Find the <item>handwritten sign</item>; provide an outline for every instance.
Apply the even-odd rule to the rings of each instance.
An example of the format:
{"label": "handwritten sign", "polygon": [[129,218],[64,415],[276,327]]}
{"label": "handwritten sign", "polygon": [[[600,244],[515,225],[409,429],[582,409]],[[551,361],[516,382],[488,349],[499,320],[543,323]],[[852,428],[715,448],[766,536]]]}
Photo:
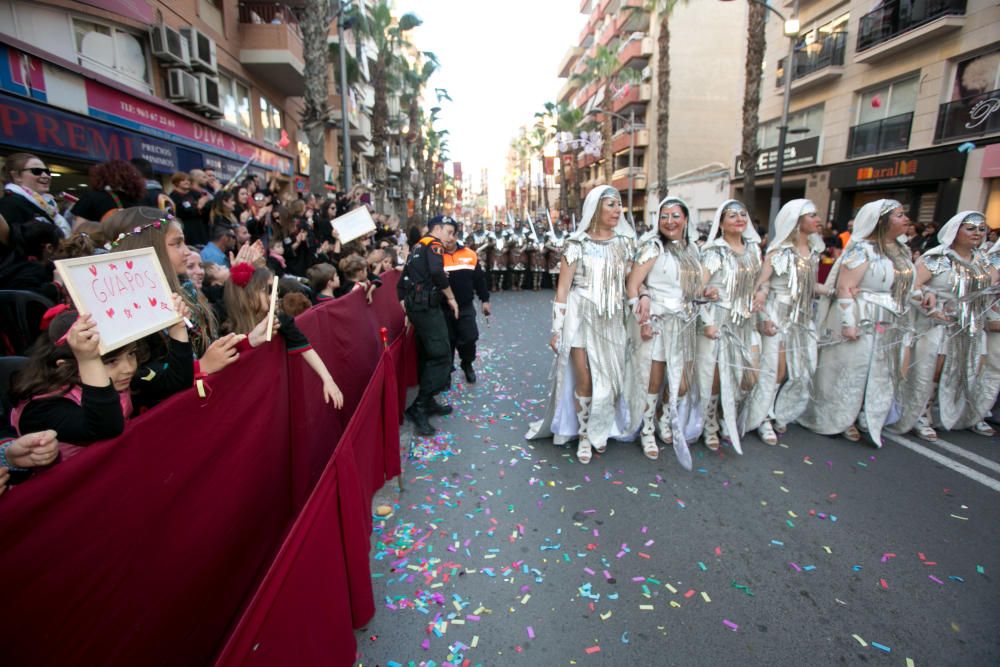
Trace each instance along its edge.
{"label": "handwritten sign", "polygon": [[368,233],[376,230],[375,224],[366,206],[361,206],[345,214],[334,219],[332,224],[339,234],[340,242],[347,243]]}
{"label": "handwritten sign", "polygon": [[79,313],[92,315],[100,335],[99,351],[103,355],[138,339],[176,324],[183,319],[173,310],[170,288],[153,248],[142,249],[55,261],[56,268]]}

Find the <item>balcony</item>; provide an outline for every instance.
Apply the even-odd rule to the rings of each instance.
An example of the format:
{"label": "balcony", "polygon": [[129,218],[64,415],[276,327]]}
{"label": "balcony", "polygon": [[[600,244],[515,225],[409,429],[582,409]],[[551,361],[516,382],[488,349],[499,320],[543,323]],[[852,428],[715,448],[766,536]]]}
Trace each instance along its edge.
{"label": "balcony", "polygon": [[585,154],[582,152],[578,154],[577,163],[578,169],[585,169],[598,162],[602,158],[589,154]]}
{"label": "balcony", "polygon": [[565,78],[569,76],[572,69],[584,51],[583,47],[578,46],[569,48],[561,61],[559,68],[559,78]]}
{"label": "balcony", "polygon": [[654,45],[652,37],[647,36],[640,39],[632,39],[623,46],[618,53],[618,60],[621,67],[632,67],[636,69],[641,69],[647,65],[653,53]]}
{"label": "balcony", "polygon": [[304,64],[302,39],[296,17],[287,6],[274,3],[243,2],[239,7],[239,61],[257,78],[286,97],[302,96],[304,87]]}
{"label": "balcony", "polygon": [[575,91],[579,90],[580,84],[579,80],[570,77],[561,88],[557,95],[557,101],[562,102],[569,102]]}
{"label": "balcony", "polygon": [[651,84],[642,83],[644,84],[630,84],[626,92],[614,98],[612,102],[612,111],[619,113],[624,109],[633,104],[645,103],[650,101],[652,88]]}
{"label": "balcony", "polygon": [[[624,194],[629,188],[629,171],[627,167],[626,168],[617,170],[612,174],[612,186]],[[645,190],[646,186],[646,175],[643,167],[632,167],[633,180],[632,187],[633,191]]]}
{"label": "balcony", "polygon": [[864,63],[877,61],[918,45],[926,47],[926,40],[934,36],[960,29],[965,23],[966,0],[928,0],[919,3],[901,2],[897,0],[888,0],[884,6],[860,17],[855,61]]}
{"label": "balcony", "polygon": [[[846,47],[847,32],[836,32],[807,46],[797,47],[793,55],[792,82],[792,91],[800,90],[840,77],[844,71],[844,58]],[[777,68],[776,87],[781,88],[784,84],[786,57],[778,61]]]}
{"label": "balcony", "polygon": [[941,142],[957,139],[974,138],[1000,132],[1000,89],[942,104],[938,115],[934,141]]}
{"label": "balcony", "polygon": [[[612,153],[616,154],[629,149],[630,139],[630,133],[626,130],[621,130],[613,135],[612,140]],[[635,134],[635,148],[645,147],[649,145],[649,130],[637,127]]]}
{"label": "balcony", "polygon": [[614,29],[616,34],[625,36],[635,31],[648,32],[650,24],[650,13],[646,11],[642,2],[636,2],[623,2],[623,6],[620,10],[614,22]]}
{"label": "balcony", "polygon": [[850,128],[849,134],[847,156],[849,158],[865,156],[898,150],[905,150],[908,146],[913,116],[912,112],[894,116],[879,120],[858,125]]}
{"label": "balcony", "polygon": [[603,28],[599,33],[598,38],[598,42],[600,45],[607,46],[613,38],[618,34],[615,28],[615,21],[606,21]]}

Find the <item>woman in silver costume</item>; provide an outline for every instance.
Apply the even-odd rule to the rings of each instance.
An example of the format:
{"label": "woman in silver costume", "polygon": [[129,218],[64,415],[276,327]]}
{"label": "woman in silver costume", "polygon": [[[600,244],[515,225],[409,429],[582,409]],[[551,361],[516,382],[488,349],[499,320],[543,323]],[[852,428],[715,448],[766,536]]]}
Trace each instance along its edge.
{"label": "woman in silver costume", "polygon": [[820,235],[821,219],[813,202],[806,199],[795,199],[785,204],[778,213],[774,226],[774,238],[770,241],[757,284],[754,299],[754,309],[758,311],[758,329],[761,335],[761,351],[759,379],[747,400],[745,431],[757,430],[762,441],[769,445],[777,445],[777,433],[784,433],[787,424],[796,421],[808,405],[817,358],[816,337],[812,305],[814,294],[817,290],[816,279],[820,258],[826,247]]}
{"label": "woman in silver costume", "polygon": [[[948,430],[956,428],[969,408],[975,404],[978,387],[982,378],[986,316],[994,296],[986,291],[992,282],[985,252],[980,249],[988,231],[984,215],[974,211],[963,211],[952,217],[940,230],[937,237],[940,244],[923,254],[916,263],[915,295],[928,295],[929,311],[917,310],[915,317],[916,341],[901,392],[901,417],[891,430],[903,433],[913,430],[919,438],[932,442],[938,439],[934,424]],[[983,435],[993,435],[993,428],[977,418],[974,430],[981,429]]]}
{"label": "woman in silver costume", "polygon": [[986,355],[981,379],[973,398],[973,402],[969,407],[956,427],[961,428],[971,425],[973,432],[988,436],[993,429],[985,420],[991,413],[1000,392],[1000,302],[998,302],[1000,286],[1000,239],[986,251],[986,260],[991,279],[992,291],[989,298],[989,307],[986,313]]}
{"label": "woman in silver costume", "polygon": [[565,245],[553,308],[550,345],[557,355],[553,370],[552,389],[544,417],[531,425],[525,438],[531,439],[552,436],[555,444],[562,444],[578,436],[577,457],[581,463],[590,463],[593,449],[603,453],[609,438],[629,438],[628,417],[624,396],[627,338],[625,326],[625,280],[635,249],[635,235],[628,222],[623,219],[620,193],[610,186],[598,186],[589,192],[584,203],[579,230],[568,238]]}
{"label": "woman in silver costume", "polygon": [[[703,297],[702,271],[695,242],[698,233],[690,223],[687,204],[676,197],[667,197],[659,203],[658,227],[648,232],[640,239],[634,265],[626,283],[626,293],[635,318],[629,323],[633,347],[629,377],[629,410],[634,429],[642,419],[641,442],[644,454],[651,459],[657,459],[656,429],[663,444],[672,445],[679,462],[689,471],[693,466],[685,435],[690,421],[697,421],[697,411],[691,409],[693,401],[685,398],[694,393],[698,306],[695,301]],[[656,417],[658,403],[662,404],[660,418]],[[695,423],[695,438],[699,428]]]}
{"label": "woman in silver costume", "polygon": [[881,448],[881,430],[895,419],[898,384],[906,364],[904,351],[909,341],[908,311],[914,275],[909,249],[897,241],[909,221],[900,203],[894,200],[884,199],[865,204],[856,215],[852,238],[825,281],[831,295],[820,303],[818,326],[820,340],[833,339],[820,350],[812,400],[798,422],[816,433],[831,435],[841,433],[854,443],[862,439],[859,429],[869,431],[872,441]]}
{"label": "woman in silver costume", "polygon": [[724,423],[723,435],[729,438],[735,450],[741,454],[739,419],[744,400],[757,378],[759,343],[752,311],[754,291],[761,268],[760,239],[750,220],[746,207],[736,200],[727,200],[718,208],[706,242],[702,249],[701,261],[706,273],[708,287],[717,289],[718,300],[703,306],[701,311],[702,335],[698,337],[697,366],[701,413],[704,417],[704,442],[711,451],[718,450],[720,425],[718,414],[720,398]]}

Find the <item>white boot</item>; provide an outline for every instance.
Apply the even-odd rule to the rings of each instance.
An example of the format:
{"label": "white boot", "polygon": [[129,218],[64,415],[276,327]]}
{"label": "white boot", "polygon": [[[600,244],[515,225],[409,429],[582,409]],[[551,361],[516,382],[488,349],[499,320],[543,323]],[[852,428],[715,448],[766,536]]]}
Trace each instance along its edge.
{"label": "white boot", "polygon": [[937,441],[938,436],[932,425],[932,405],[936,396],[937,384],[934,384],[931,395],[924,410],[918,419],[915,425],[914,430],[918,437],[926,441],[932,442]]}
{"label": "white boot", "polygon": [[658,435],[663,443],[669,445],[673,443],[672,418],[672,411],[670,406],[666,402],[662,407],[662,412],[657,424]]}
{"label": "white boot", "polygon": [[580,463],[585,464],[590,462],[592,455],[592,449],[588,434],[588,424],[592,397],[584,397],[574,394],[579,407],[577,413],[579,425],[578,434],[579,438],[577,450],[577,456]]}
{"label": "white boot", "polygon": [[777,444],[777,436],[773,427],[770,421],[764,421],[758,429],[758,433],[761,439],[765,444],[773,446]]}
{"label": "white boot", "polygon": [[647,458],[655,460],[658,456],[659,449],[656,443],[655,432],[656,421],[655,414],[658,397],[657,393],[647,394],[646,403],[643,419],[643,424],[641,432],[641,442],[644,454]]}
{"label": "white boot", "polygon": [[712,451],[717,451],[720,444],[719,433],[718,410],[718,405],[719,395],[712,395],[705,414],[704,435],[704,440],[706,447]]}

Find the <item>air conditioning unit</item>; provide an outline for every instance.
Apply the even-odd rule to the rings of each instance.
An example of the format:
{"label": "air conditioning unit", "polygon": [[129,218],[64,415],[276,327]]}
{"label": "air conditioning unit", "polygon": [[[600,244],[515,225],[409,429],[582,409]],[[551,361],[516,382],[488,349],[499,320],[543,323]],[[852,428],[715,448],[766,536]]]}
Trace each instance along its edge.
{"label": "air conditioning unit", "polygon": [[207,115],[215,117],[222,117],[219,81],[217,77],[202,73],[195,74],[198,83],[199,97],[199,103],[197,108],[202,111]]}
{"label": "air conditioning unit", "polygon": [[159,25],[151,27],[149,32],[153,55],[160,60],[173,64],[189,67],[189,41],[177,31],[164,24]]}
{"label": "air conditioning unit", "polygon": [[649,65],[643,68],[641,75],[641,80],[646,81],[650,80],[652,75],[652,69]]}
{"label": "air conditioning unit", "polygon": [[181,35],[187,38],[189,45],[189,57],[191,65],[194,69],[214,74],[217,70],[216,45],[211,38],[195,28],[188,26],[180,29]]}
{"label": "air conditioning unit", "polygon": [[175,68],[168,70],[168,99],[179,104],[192,105],[198,105],[200,102],[200,85],[198,77],[182,69]]}

